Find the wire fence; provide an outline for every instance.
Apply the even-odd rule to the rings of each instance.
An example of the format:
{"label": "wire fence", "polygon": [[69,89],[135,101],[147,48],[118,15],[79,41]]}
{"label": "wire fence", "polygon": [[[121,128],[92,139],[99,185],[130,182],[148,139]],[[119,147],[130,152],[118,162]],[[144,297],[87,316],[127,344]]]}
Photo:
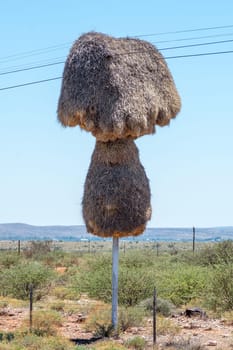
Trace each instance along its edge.
{"label": "wire fence", "polygon": [[[28,255],[34,248],[38,252],[41,246],[43,252],[58,252],[71,252],[76,255],[81,254],[96,254],[104,252],[110,253],[112,248],[111,241],[92,241],[78,242],[32,241],[24,241],[17,240],[13,241],[0,241],[0,251],[11,252],[20,255]],[[110,305],[100,301],[93,300],[88,297],[80,296],[77,290],[76,297],[70,300],[62,300],[59,298],[55,299],[50,306],[52,310],[61,312],[66,320],[70,315],[75,314],[78,322],[85,322],[87,317],[90,317],[90,314],[98,312],[103,315],[105,311],[109,309]],[[170,242],[142,242],[138,241],[134,242],[121,240],[120,247],[121,254],[125,254],[133,249],[143,249],[152,251],[156,257],[166,253],[174,255],[181,251],[193,252],[194,246],[197,250],[203,248],[203,243],[196,242],[195,247],[193,242],[182,243]],[[139,311],[143,310],[149,312],[150,316],[151,336],[155,344],[157,337],[157,311],[159,311],[158,299],[162,296],[166,295],[166,292],[170,293],[172,289],[161,288],[159,285],[158,288],[150,291],[151,295],[142,303],[138,303],[134,308]],[[33,316],[39,305],[39,309],[46,309],[48,305],[48,301],[42,298],[39,304],[35,302],[38,291],[32,284],[29,291],[28,310],[29,330],[31,333],[34,327],[33,320]],[[192,292],[192,295],[182,295],[182,299],[190,300],[201,296],[193,294]],[[103,285],[103,296],[102,300],[105,300],[106,291]],[[134,292],[137,293],[137,286],[134,286]],[[73,287],[64,286],[69,289],[73,290]],[[111,296],[108,299],[110,303]],[[65,271],[58,272],[64,273]]]}
{"label": "wire fence", "polygon": [[[87,254],[104,253],[112,251],[112,242],[108,240],[109,241],[90,241],[54,241],[50,240],[40,241],[34,240],[30,241],[18,240],[0,240],[0,251],[7,251],[12,252],[16,251],[20,254],[22,252],[30,251],[33,243],[39,245],[40,244],[48,247],[48,251],[60,251],[74,253]],[[200,250],[204,248],[208,245],[214,244],[214,242],[186,242],[148,241],[132,241],[120,240],[119,251],[124,254],[128,251],[133,250],[143,250],[154,251],[158,255],[164,253],[168,253],[172,255],[175,255],[180,252],[189,251],[196,251]]]}
{"label": "wire fence", "polygon": [[[64,323],[69,321],[69,317],[72,316],[76,323],[83,324],[87,321],[86,332],[89,327],[89,333],[92,332],[95,337],[106,337],[109,328],[109,336],[111,328],[108,327],[111,323],[110,318],[111,309],[110,305],[104,303],[99,301],[88,298],[80,300],[74,300],[54,302],[49,306],[51,310],[62,313],[63,317]],[[157,313],[158,309],[157,304],[157,292],[155,287],[152,296],[151,294],[150,303],[150,307],[146,306],[143,304],[139,304],[133,307],[133,313],[130,314],[130,308],[118,307],[118,326],[113,333],[116,335],[121,331],[125,331],[129,328],[143,322],[143,316],[147,315],[147,319],[149,319],[149,327],[151,330],[151,336],[155,345],[157,337]],[[36,288],[31,284],[29,289],[28,310],[27,316],[28,320],[28,330],[30,334],[35,330],[38,322],[36,316],[37,311],[44,309],[48,313],[48,303],[45,304],[43,309],[41,301],[39,306],[35,302]],[[79,339],[75,338],[76,342],[79,343]],[[74,332],[73,337],[77,336]],[[27,307],[23,308],[27,310]],[[44,316],[46,319],[46,314]]]}

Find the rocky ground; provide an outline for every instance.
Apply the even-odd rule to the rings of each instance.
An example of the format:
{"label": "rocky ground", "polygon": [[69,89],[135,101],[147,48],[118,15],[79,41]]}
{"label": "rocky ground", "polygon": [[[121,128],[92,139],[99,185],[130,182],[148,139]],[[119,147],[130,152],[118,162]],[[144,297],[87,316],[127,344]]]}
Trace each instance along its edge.
{"label": "rocky ground", "polygon": [[[176,315],[169,319],[179,330],[175,335],[157,335],[157,349],[182,349],[174,345],[189,340],[190,343],[201,345],[200,349],[206,349],[213,348],[221,350],[233,349],[233,320],[215,319],[208,318],[203,319],[198,316],[189,318],[183,315]],[[81,313],[65,314],[63,324],[59,331],[64,337],[71,339],[78,339],[87,340],[93,338],[93,334],[85,330],[86,317]],[[14,308],[6,307],[0,309],[0,330],[3,331],[13,332],[17,329],[21,327],[22,323],[29,317],[28,313],[28,309],[22,308]],[[126,339],[132,338],[136,336],[140,336],[145,338],[148,344],[148,349],[152,348],[153,339],[152,332],[152,320],[148,319],[146,323],[143,327],[132,327],[122,334],[120,336],[118,341],[123,343]]]}

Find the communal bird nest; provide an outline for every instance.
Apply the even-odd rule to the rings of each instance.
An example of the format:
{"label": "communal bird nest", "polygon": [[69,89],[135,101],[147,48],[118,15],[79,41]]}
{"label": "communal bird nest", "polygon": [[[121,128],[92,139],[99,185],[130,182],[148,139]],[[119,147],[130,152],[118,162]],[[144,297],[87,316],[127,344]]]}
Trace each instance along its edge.
{"label": "communal bird nest", "polygon": [[151,217],[150,191],[148,179],[139,158],[139,152],[133,140],[143,135],[154,133],[156,125],[163,126],[168,125],[170,121],[179,112],[181,105],[180,99],[171,75],[162,56],[154,46],[147,42],[137,39],[123,38],[117,39],[104,34],[91,32],[81,36],[73,45],[67,58],[64,70],[61,92],[58,105],[58,117],[63,126],[79,126],[87,131],[91,132],[96,139],[96,143],[86,179],[82,204],[83,216],[88,232],[101,237],[113,237],[112,274],[112,324],[117,331],[118,274],[119,237],[140,235],[145,229],[147,222]]}
{"label": "communal bird nest", "polygon": [[144,230],[147,222],[150,218],[151,214],[149,182],[145,173],[144,169],[139,160],[138,151],[136,146],[133,140],[128,139],[126,140],[118,140],[114,142],[110,141],[105,143],[97,141],[85,183],[83,202],[83,216],[87,227],[87,231],[93,234],[104,237],[114,237],[135,236],[141,234]]}
{"label": "communal bird nest", "polygon": [[149,182],[143,167],[140,162],[137,148],[133,140],[143,135],[154,133],[156,125],[163,126],[168,125],[180,110],[181,102],[172,77],[165,61],[160,53],[152,44],[138,39],[126,38],[115,38],[99,33],[91,32],[81,36],[73,45],[65,63],[61,92],[58,104],[58,118],[64,126],[79,126],[87,131],[91,132],[97,141],[86,179],[82,204],[83,208],[83,215],[88,232],[103,237],[121,237],[142,234],[151,215],[150,194]]}
{"label": "communal bird nest", "polygon": [[124,38],[115,38],[99,33],[91,32],[83,35],[73,44],[65,64],[61,93],[58,105],[58,118],[64,126],[78,126],[90,132],[100,141],[113,141],[129,137],[134,139],[142,135],[154,133],[156,125],[163,126],[169,124],[170,120],[179,112],[181,105],[180,99],[171,75],[165,61],[160,53],[152,44],[138,39]]}

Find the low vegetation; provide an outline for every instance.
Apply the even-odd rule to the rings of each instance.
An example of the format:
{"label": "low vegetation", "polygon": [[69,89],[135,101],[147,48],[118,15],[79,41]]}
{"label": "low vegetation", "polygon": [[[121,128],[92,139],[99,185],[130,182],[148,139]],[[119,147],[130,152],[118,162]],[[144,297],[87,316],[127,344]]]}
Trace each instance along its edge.
{"label": "low vegetation", "polygon": [[[84,346],[77,346],[64,338],[59,337],[61,325],[68,316],[80,314],[83,318],[83,329],[99,337],[111,337],[113,333],[111,322],[111,253],[99,250],[94,254],[88,251],[77,253],[68,252],[53,249],[50,242],[34,242],[20,254],[16,251],[2,251],[0,257],[0,309],[3,313],[12,307],[29,307],[29,299],[30,289],[33,288],[33,326],[30,334],[29,330],[28,317],[16,331],[8,332],[0,330],[0,350],[6,350],[10,349],[55,350],[84,349],[88,350],[141,349],[145,348],[145,339],[136,336],[120,345],[110,341]],[[176,243],[174,252],[174,245],[167,245],[167,250],[161,248],[158,256],[156,245],[146,243],[144,249],[134,249],[138,246],[129,245],[130,249],[121,251],[120,257],[119,280],[119,333],[125,332],[132,327],[141,327],[152,315],[154,286],[157,291],[157,310],[158,314],[157,327],[158,334],[175,336],[180,331],[168,317],[189,305],[197,305],[212,313],[216,316],[231,315],[233,307],[233,241],[227,241],[208,245],[203,244],[195,253],[182,249]],[[185,340],[168,345],[168,349],[181,349],[194,350],[202,349],[200,344],[189,343]],[[79,304],[79,300],[82,295],[94,302],[87,304]]]}

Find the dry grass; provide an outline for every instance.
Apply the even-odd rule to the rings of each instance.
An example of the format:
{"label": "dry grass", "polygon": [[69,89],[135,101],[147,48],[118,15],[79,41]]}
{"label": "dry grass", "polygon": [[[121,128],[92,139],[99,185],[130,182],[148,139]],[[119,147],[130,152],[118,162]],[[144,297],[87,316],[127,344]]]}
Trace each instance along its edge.
{"label": "dry grass", "polygon": [[180,327],[175,324],[172,320],[162,317],[158,317],[157,320],[157,334],[160,335],[171,335],[173,336],[179,334],[181,330]]}
{"label": "dry grass", "polygon": [[[116,38],[100,33],[89,32],[83,35],[75,42],[71,49],[65,65],[61,90],[58,106],[58,118],[63,125],[73,127],[77,125],[93,134],[97,140],[105,142],[129,137],[134,138],[155,132],[155,125],[164,126],[169,124],[170,119],[174,118],[181,108],[181,102],[172,77],[163,57],[153,45],[143,40],[126,38]],[[142,55],[134,54],[128,55],[124,53],[143,51]]]}

